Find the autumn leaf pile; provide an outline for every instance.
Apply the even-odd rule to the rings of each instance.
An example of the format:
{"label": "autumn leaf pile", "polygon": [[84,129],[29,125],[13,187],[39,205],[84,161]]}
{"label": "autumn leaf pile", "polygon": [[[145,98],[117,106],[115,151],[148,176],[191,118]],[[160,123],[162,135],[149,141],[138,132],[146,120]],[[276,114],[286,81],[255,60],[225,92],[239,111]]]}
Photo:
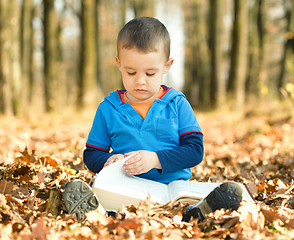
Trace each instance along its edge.
{"label": "autumn leaf pile", "polygon": [[187,223],[181,221],[182,213],[186,206],[180,203],[174,205],[170,203],[166,205],[151,204],[147,198],[140,206],[128,206],[114,216],[105,215],[97,210],[86,214],[88,219],[80,224],[66,212],[62,198],[63,189],[66,182],[72,179],[81,179],[90,183],[93,176],[83,165],[82,153],[92,121],[90,117],[72,115],[64,117],[47,116],[39,120],[20,120],[13,118],[0,117],[0,239],[145,239],[294,239],[294,116],[290,111],[283,114],[274,115],[270,113],[250,113],[242,116],[230,113],[205,113],[196,115],[205,134],[205,158],[201,164],[192,169],[193,180],[202,181],[221,182],[231,180],[246,184],[257,202],[243,202],[238,211],[220,210],[210,215],[200,223],[196,220]]}

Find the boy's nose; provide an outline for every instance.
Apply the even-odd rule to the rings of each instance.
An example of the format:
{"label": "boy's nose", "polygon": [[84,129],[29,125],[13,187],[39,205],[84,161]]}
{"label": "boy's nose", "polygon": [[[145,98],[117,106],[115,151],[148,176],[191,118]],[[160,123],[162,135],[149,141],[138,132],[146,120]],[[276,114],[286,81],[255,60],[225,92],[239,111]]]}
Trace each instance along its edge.
{"label": "boy's nose", "polygon": [[136,78],[136,83],[139,84],[145,84],[146,83],[145,76],[143,75],[141,75]]}

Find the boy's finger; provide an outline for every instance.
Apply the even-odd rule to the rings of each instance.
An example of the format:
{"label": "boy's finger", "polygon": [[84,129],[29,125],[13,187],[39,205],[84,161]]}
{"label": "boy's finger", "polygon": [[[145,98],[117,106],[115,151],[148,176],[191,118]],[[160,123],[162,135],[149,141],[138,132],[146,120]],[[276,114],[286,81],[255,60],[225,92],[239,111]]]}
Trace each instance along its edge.
{"label": "boy's finger", "polygon": [[[141,157],[139,153],[140,152],[138,152],[124,163],[127,165],[128,165],[138,162],[141,158]],[[133,152],[131,153],[136,153],[134,152]]]}
{"label": "boy's finger", "polygon": [[139,168],[130,169],[132,170],[128,171],[128,174],[132,175],[136,175],[141,174],[145,172],[143,168],[141,167],[137,167]]}
{"label": "boy's finger", "polygon": [[116,156],[116,158],[112,161],[114,162],[118,161],[124,158],[124,156],[123,155],[120,155]]}
{"label": "boy's finger", "polygon": [[127,157],[131,155],[136,153],[137,152],[139,151],[133,151],[131,152],[126,153],[125,152],[124,157]]}
{"label": "boy's finger", "polygon": [[140,161],[136,161],[136,162],[131,163],[123,166],[126,172],[134,174],[134,173],[137,174],[142,173],[143,169],[143,166],[141,162]]}

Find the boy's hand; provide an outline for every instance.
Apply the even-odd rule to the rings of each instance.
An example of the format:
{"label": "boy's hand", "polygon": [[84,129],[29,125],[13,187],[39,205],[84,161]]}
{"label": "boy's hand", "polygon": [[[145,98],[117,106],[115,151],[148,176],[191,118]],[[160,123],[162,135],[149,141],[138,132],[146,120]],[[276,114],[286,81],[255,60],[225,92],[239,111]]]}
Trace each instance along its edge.
{"label": "boy's hand", "polygon": [[[140,150],[132,157],[125,162],[124,166],[123,166],[126,172],[131,175],[136,175],[148,172],[150,170],[153,168],[161,169],[161,165],[157,155],[155,152]],[[126,153],[125,156],[126,157],[136,152],[129,152],[131,153]]]}
{"label": "boy's hand", "polygon": [[113,155],[110,157],[108,159],[105,163],[103,168],[111,164],[124,158],[124,155],[120,154],[117,154]]}

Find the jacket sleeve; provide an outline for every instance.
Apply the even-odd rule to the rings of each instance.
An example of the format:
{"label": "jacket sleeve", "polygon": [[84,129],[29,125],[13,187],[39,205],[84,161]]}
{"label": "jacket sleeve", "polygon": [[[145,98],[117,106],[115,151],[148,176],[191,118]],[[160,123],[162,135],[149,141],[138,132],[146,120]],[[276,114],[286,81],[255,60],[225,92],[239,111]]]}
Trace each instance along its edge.
{"label": "jacket sleeve", "polygon": [[189,168],[193,167],[197,165],[202,161],[204,153],[203,140],[203,134],[198,132],[193,132],[181,135],[179,140],[180,142],[180,146],[173,149],[168,149],[164,150],[156,151],[157,154],[162,167],[162,174],[175,171],[182,169]]}
{"label": "jacket sleeve", "polygon": [[93,147],[86,145],[86,148],[83,153],[83,159],[85,164],[89,170],[95,173],[97,173],[101,171],[104,166],[104,165],[108,158],[112,156],[113,154],[106,151],[101,150],[94,147]]}

